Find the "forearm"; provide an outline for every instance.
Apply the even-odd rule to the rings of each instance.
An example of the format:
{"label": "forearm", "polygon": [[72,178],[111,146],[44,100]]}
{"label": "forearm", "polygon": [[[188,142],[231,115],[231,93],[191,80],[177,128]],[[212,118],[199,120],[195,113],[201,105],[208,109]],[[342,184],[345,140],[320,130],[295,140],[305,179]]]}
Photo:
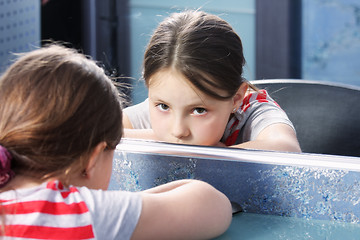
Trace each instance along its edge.
{"label": "forearm", "polygon": [[[190,225],[188,229],[189,235],[185,239],[209,239],[219,235],[226,231],[230,224],[232,219],[232,208],[229,199],[221,192],[217,190],[212,186],[203,182],[198,181],[183,186],[184,190],[188,192],[188,196],[192,196],[193,200],[193,203],[189,204],[188,208],[184,208],[181,214],[192,215],[191,222],[186,223]],[[176,189],[180,191],[180,188]]]}
{"label": "forearm", "polygon": [[282,141],[276,140],[278,141],[272,140],[255,140],[235,145],[231,146],[231,147],[247,149],[267,150],[274,151],[295,152],[301,152],[301,150],[297,142],[291,141]]}
{"label": "forearm", "polygon": [[125,127],[124,132],[124,138],[144,139],[157,140],[156,136],[154,133],[152,129],[126,129]]}
{"label": "forearm", "polygon": [[184,186],[185,184],[189,184],[197,180],[187,179],[182,179],[184,180],[179,180],[171,182],[154,187],[143,191],[141,192],[146,193],[162,193],[170,191],[176,189],[176,188]]}
{"label": "forearm", "polygon": [[[171,238],[178,239],[211,239],[223,233],[229,226],[231,222],[232,211],[229,199],[222,193],[210,185],[204,182],[196,180],[181,180],[169,183],[141,192],[143,199],[143,208],[141,217],[136,232],[135,230],[134,239],[167,239]],[[151,228],[144,227],[151,226]],[[164,224],[167,226],[165,229]]]}
{"label": "forearm", "polygon": [[249,149],[270,150],[274,151],[295,152],[301,152],[301,149],[297,139],[295,131],[289,126],[285,124],[280,123],[278,124],[274,124],[267,127],[261,131],[255,140],[247,142],[232,146],[233,147],[244,148]]}

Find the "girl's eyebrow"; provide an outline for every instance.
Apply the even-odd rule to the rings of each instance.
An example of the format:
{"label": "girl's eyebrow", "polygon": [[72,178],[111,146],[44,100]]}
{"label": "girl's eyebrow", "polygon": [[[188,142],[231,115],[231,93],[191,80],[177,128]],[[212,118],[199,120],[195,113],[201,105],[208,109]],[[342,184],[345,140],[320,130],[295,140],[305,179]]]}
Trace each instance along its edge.
{"label": "girl's eyebrow", "polygon": [[207,108],[207,105],[202,102],[198,104],[194,103],[195,104],[189,104],[188,107],[195,108]]}
{"label": "girl's eyebrow", "polygon": [[[185,105],[186,108],[208,108],[208,107],[204,102],[199,99],[194,102],[190,102],[190,103]],[[149,96],[149,99],[155,103],[161,103],[165,104],[169,106],[171,106],[173,105],[159,96],[153,95],[154,96]]]}
{"label": "girl's eyebrow", "polygon": [[150,99],[153,101],[160,102],[167,102],[165,101],[161,98],[161,96],[154,95],[150,95],[149,98]]}

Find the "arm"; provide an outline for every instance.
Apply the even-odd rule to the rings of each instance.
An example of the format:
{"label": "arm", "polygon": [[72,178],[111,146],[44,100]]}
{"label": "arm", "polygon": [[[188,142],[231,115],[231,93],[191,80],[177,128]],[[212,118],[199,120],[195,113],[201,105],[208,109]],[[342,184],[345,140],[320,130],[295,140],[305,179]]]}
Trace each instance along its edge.
{"label": "arm", "polygon": [[132,124],[129,118],[125,112],[123,112],[123,117],[122,121],[124,129],[124,138],[146,139],[156,140],[158,140],[157,139],[152,129],[134,129]]}
{"label": "arm", "polygon": [[231,147],[251,149],[269,150],[291,152],[301,152],[301,149],[294,131],[289,125],[282,123],[275,123],[277,124],[272,124],[263,129],[259,134],[255,140],[231,146]]}
{"label": "arm", "polygon": [[154,140],[158,140],[155,135],[152,129],[124,129],[124,138],[144,139]]}
{"label": "arm", "polygon": [[139,221],[133,234],[132,239],[206,239],[213,238],[223,233],[230,226],[232,215],[231,204],[227,197],[207,183],[196,180],[179,180],[150,189],[142,192],[143,206]]}

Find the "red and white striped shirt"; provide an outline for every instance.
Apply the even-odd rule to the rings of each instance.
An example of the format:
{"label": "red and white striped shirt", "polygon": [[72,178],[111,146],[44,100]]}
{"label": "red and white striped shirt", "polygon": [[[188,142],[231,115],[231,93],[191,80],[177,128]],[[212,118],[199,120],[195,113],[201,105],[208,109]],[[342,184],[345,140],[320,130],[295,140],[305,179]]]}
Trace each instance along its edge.
{"label": "red and white striped shirt", "polygon": [[13,190],[0,193],[1,209],[4,219],[2,223],[5,231],[3,236],[7,239],[129,239],[137,223],[141,210],[141,199],[139,195],[135,193],[116,191],[109,191],[93,190],[83,187],[79,188],[72,186],[66,188],[58,181],[51,181],[34,188]]}

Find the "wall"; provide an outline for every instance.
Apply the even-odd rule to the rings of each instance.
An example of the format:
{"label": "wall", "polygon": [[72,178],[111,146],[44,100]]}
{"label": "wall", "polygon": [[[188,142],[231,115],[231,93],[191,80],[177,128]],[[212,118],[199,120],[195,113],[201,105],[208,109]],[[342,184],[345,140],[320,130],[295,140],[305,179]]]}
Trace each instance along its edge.
{"label": "wall", "polygon": [[0,0],[0,73],[4,71],[9,66],[11,61],[14,57],[13,53],[26,52],[40,46],[40,1],[36,0]]}
{"label": "wall", "polygon": [[303,38],[302,63],[303,67],[302,78],[307,79],[331,81],[349,84],[360,85],[360,2],[357,0],[303,0]]}

